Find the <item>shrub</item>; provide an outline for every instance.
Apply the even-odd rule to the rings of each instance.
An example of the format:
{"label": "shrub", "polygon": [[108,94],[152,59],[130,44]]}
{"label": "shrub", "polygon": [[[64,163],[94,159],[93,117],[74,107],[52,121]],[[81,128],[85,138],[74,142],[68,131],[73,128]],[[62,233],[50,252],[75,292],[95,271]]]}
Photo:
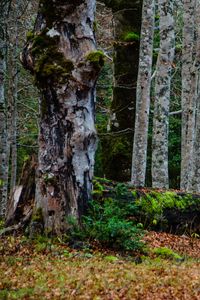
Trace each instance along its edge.
{"label": "shrub", "polygon": [[73,238],[77,239],[88,239],[91,241],[96,241],[104,246],[120,250],[141,250],[143,246],[141,239],[143,232],[140,226],[138,226],[131,220],[129,220],[129,215],[132,215],[137,208],[133,204],[121,202],[111,199],[107,199],[101,204],[96,201],[90,201],[89,206],[88,214],[83,217],[82,223],[83,225],[82,230],[78,229],[78,226],[72,226],[71,230],[71,234]]}

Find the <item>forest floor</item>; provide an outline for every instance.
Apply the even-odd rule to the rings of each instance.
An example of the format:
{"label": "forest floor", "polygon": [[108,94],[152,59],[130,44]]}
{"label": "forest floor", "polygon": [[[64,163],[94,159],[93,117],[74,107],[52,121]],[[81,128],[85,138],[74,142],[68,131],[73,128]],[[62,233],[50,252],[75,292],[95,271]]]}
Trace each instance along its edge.
{"label": "forest floor", "polygon": [[42,239],[31,241],[26,238],[21,236],[15,237],[5,237],[0,239],[0,299],[78,299],[89,299],[98,300],[102,299],[111,300],[119,299],[142,300],[158,300],[183,299],[187,300],[200,299],[200,240],[196,237],[190,238],[186,236],[177,236],[164,233],[148,232],[144,238],[150,250],[148,255],[136,256],[121,254],[118,252],[86,248],[81,250],[72,249],[61,243],[53,243],[49,240]]}

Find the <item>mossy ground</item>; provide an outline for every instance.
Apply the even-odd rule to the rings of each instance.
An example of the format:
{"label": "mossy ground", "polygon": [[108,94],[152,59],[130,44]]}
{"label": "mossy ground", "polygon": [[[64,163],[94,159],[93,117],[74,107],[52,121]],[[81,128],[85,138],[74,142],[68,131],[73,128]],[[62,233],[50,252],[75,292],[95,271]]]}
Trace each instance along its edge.
{"label": "mossy ground", "polygon": [[[171,259],[164,259],[160,257],[145,257],[123,256],[116,252],[100,251],[97,249],[93,250],[85,248],[80,251],[70,249],[69,247],[61,243],[44,239],[40,239],[35,241],[29,241],[23,237],[8,237],[0,239],[0,299],[92,299],[145,299],[153,299],[157,300],[172,299],[184,299],[197,300],[200,296],[199,284],[200,280],[200,261],[193,259],[187,259],[181,262]],[[167,240],[160,236],[161,243],[167,243]]]}

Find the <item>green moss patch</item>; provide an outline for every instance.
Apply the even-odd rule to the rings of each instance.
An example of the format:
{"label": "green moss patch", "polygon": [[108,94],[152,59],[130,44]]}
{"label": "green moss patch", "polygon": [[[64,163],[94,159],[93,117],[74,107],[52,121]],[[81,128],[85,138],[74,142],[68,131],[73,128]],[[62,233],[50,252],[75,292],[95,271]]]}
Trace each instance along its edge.
{"label": "green moss patch", "polygon": [[52,37],[48,35],[48,32],[45,28],[40,34],[34,35],[30,33],[28,38],[32,43],[31,53],[33,57],[35,62],[34,66],[35,80],[37,86],[42,87],[45,85],[47,79],[51,80],[52,84],[59,84],[65,82],[70,77],[71,73],[74,68],[73,62],[65,58],[64,54],[58,50],[59,36]]}
{"label": "green moss patch", "polygon": [[140,35],[137,33],[133,32],[130,32],[126,33],[125,36],[124,34],[122,39],[126,42],[128,42],[139,41],[140,39]]}

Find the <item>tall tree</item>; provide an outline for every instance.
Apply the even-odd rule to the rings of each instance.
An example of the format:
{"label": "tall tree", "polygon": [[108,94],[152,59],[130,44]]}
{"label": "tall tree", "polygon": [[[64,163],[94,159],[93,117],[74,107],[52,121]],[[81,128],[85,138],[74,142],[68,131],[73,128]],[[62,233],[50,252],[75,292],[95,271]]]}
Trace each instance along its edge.
{"label": "tall tree", "polygon": [[134,186],[145,186],[145,179],[147,159],[147,149],[148,129],[149,117],[150,99],[151,79],[152,65],[153,45],[154,27],[155,9],[155,5],[154,0],[143,0],[142,22],[140,42],[140,55],[138,75],[137,85],[136,106],[136,116],[134,136],[133,150],[132,167],[132,178],[131,180]]}
{"label": "tall tree", "polygon": [[0,16],[0,217],[4,217],[6,209],[7,201],[7,191],[8,187],[7,182],[8,167],[7,148],[7,118],[6,109],[5,88],[5,84],[6,62],[6,23],[5,23],[8,7],[9,1],[1,1],[0,6],[1,13]]}
{"label": "tall tree", "polygon": [[91,192],[95,149],[96,149],[96,133],[94,123],[95,83],[103,62],[103,55],[100,51],[96,51],[93,29],[95,0],[41,0],[39,4],[39,10],[33,33],[29,33],[29,39],[23,52],[22,59],[24,66],[32,72],[41,94],[40,101],[39,163],[37,172],[36,203],[36,208],[42,211],[45,229],[58,234],[68,227],[67,217],[72,216],[78,220],[85,209]]}
{"label": "tall tree", "polygon": [[113,94],[110,109],[109,136],[103,141],[103,167],[106,177],[115,180],[121,181],[130,180],[131,168],[131,157],[133,136],[135,120],[136,92],[138,68],[139,62],[139,48],[141,23],[142,5],[142,1],[128,0],[124,0],[120,1],[116,0],[100,0],[112,9],[113,15],[114,39],[113,80]]}
{"label": "tall tree", "polygon": [[195,89],[194,90],[194,106],[193,111],[195,111],[195,123],[193,151],[192,160],[192,172],[191,179],[189,183],[189,190],[200,193],[200,1],[198,0],[196,1],[195,12],[195,25],[196,30],[195,55],[192,72],[194,77],[194,85]]}
{"label": "tall tree", "polygon": [[169,0],[159,0],[160,28],[160,48],[158,56],[156,69],[155,88],[154,114],[153,121],[152,153],[152,183],[153,187],[160,188],[168,188],[169,184],[168,171],[168,133],[169,113],[170,91],[171,73],[173,60],[174,56],[175,42],[174,28],[173,5],[173,1]]}
{"label": "tall tree", "polygon": [[195,31],[194,16],[195,0],[183,0],[183,38],[182,61],[182,127],[181,160],[181,182],[180,187],[184,190],[188,190],[190,185],[192,173],[193,144],[194,138],[195,116],[195,110],[194,83],[195,81],[193,71],[193,63],[194,55],[193,57],[194,45],[194,35]]}
{"label": "tall tree", "polygon": [[7,152],[10,157],[10,194],[11,196],[16,185],[17,169],[17,100],[18,78],[18,67],[19,62],[18,53],[18,38],[19,40],[18,33],[19,17],[21,13],[19,6],[22,1],[19,0],[17,1],[12,0],[10,4],[9,15],[7,21],[7,25],[8,29],[7,36],[8,48],[7,46],[8,65],[7,69],[8,83],[7,107],[8,121],[8,148],[10,145],[10,151]]}

